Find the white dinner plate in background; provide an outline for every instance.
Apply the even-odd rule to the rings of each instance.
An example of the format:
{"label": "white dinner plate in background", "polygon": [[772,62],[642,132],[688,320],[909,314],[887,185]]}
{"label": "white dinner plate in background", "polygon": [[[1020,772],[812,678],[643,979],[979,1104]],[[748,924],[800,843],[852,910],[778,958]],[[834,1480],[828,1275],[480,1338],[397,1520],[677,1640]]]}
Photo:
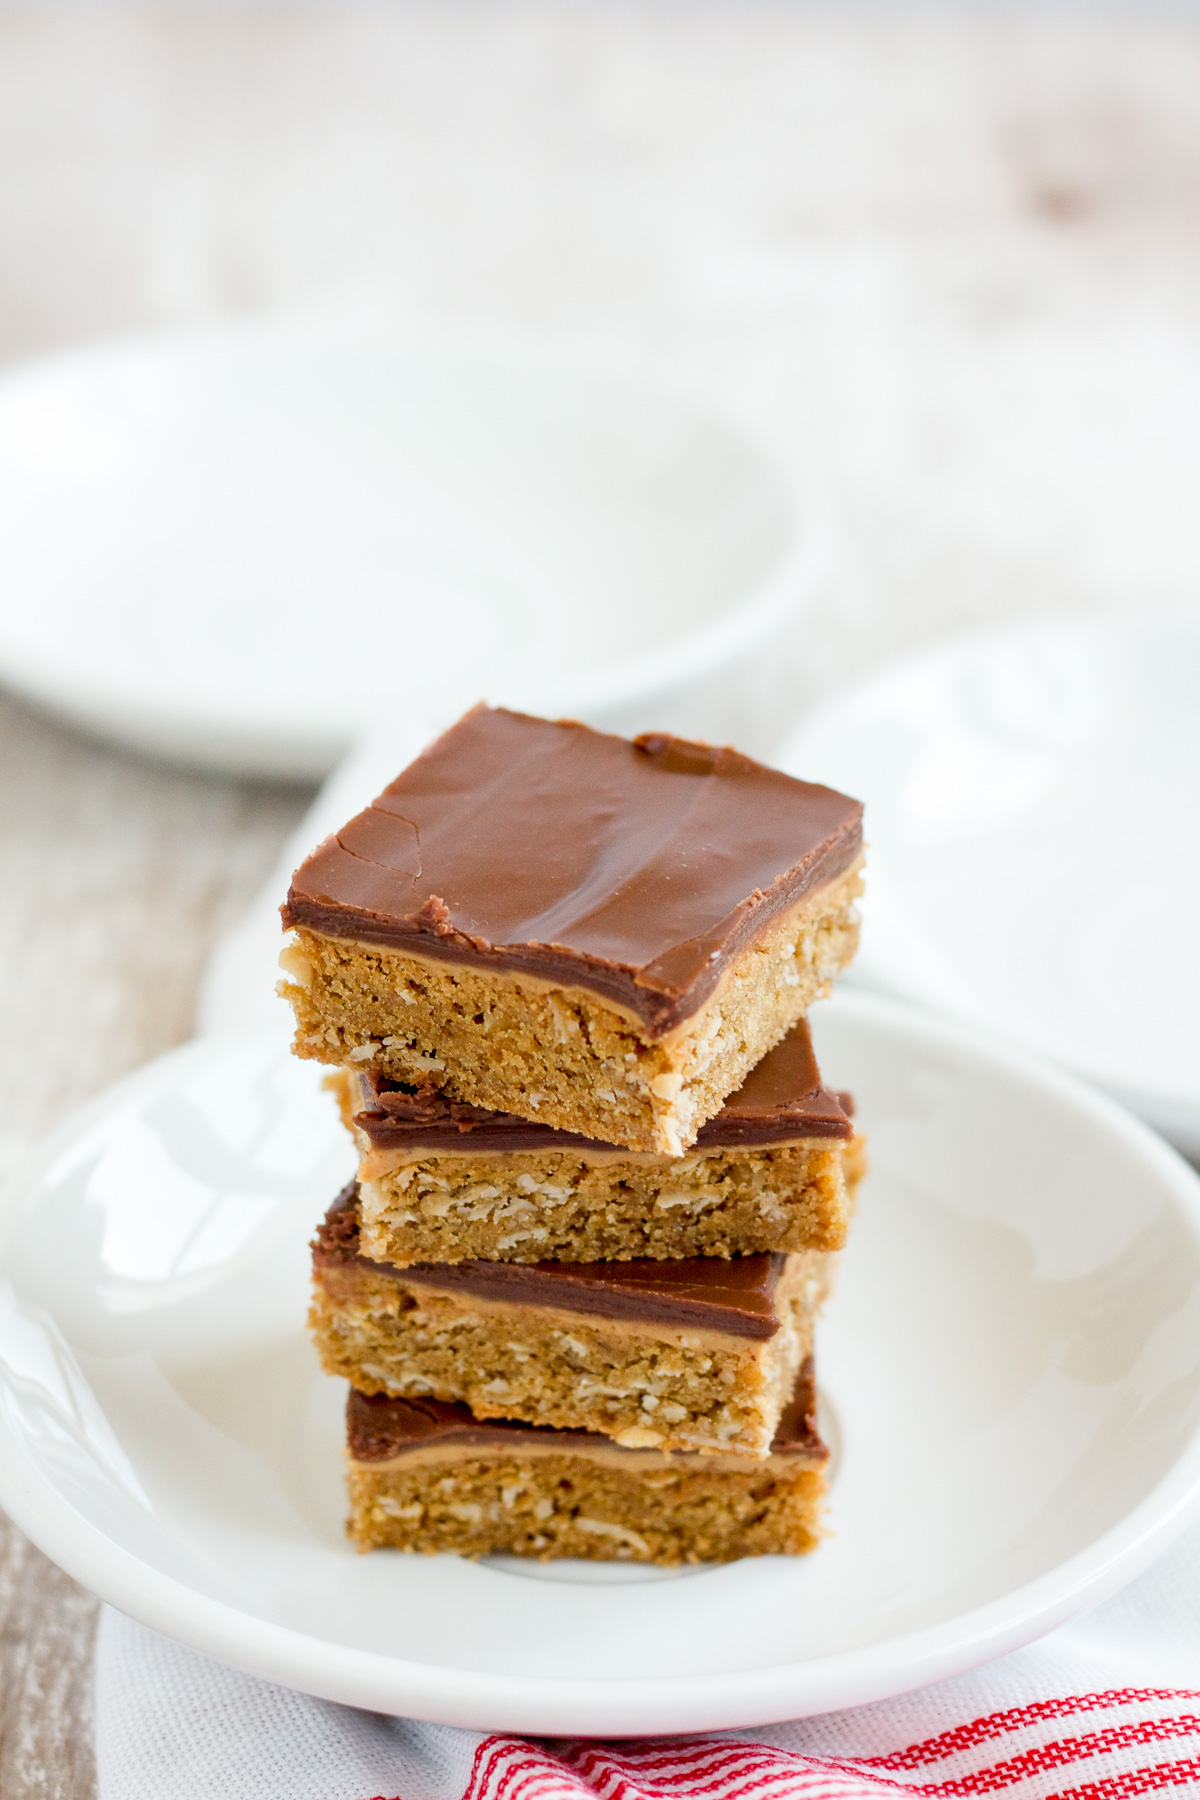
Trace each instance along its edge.
{"label": "white dinner plate in background", "polygon": [[1200,1180],[1160,1140],[1103,1096],[930,1016],[860,993],[813,1011],[825,1079],[855,1090],[873,1161],[817,1352],[826,1427],[834,1448],[831,1536],[813,1556],[668,1571],[609,1565],[354,1554],[342,1533],[341,1384],[322,1375],[305,1333],[308,1237],[354,1160],[317,1066],[290,1059],[273,1039],[205,1039],[147,1066],[71,1121],[5,1190],[0,1247],[0,1503],[51,1557],[122,1611],[242,1670],[365,1708],[479,1728],[559,1734],[645,1734],[744,1726],[872,1701],[966,1669],[1029,1640],[1112,1592],[1141,1569],[1193,1515],[1200,1482]]}
{"label": "white dinner plate in background", "polygon": [[980,1024],[1082,1073],[1131,1105],[1192,1155],[1200,1155],[1200,615],[1200,610],[1071,617],[1014,626],[941,643],[892,665],[820,710],[774,758],[787,771],[845,789],[865,800],[869,863],[862,946],[851,979]]}
{"label": "white dinner plate in background", "polygon": [[0,376],[0,679],[71,719],[137,747],[240,773],[311,777],[327,773],[357,740],[430,703],[447,719],[486,693],[535,710],[589,713],[673,689],[754,648],[803,598],[814,556],[813,521],[788,472],[752,432],[690,393],[652,377],[511,337],[267,320],[166,331],[91,344],[16,367]]}

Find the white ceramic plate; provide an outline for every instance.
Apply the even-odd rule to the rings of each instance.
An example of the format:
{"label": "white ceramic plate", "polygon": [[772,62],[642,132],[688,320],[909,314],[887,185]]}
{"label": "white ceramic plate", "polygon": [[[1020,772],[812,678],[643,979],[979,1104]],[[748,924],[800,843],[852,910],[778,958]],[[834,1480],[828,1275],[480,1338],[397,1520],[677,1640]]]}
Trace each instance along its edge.
{"label": "white ceramic plate", "polygon": [[746,429],[664,382],[510,339],[279,322],[200,327],[91,345],[12,370],[0,380],[0,678],[65,715],[137,746],[242,772],[310,776],[326,772],[360,736],[387,725],[436,689],[448,717],[486,692],[540,710],[593,711],[684,683],[757,644],[801,599],[813,551],[811,522],[779,461]]}
{"label": "white ceramic plate", "polygon": [[855,981],[973,1020],[1088,1076],[1135,1108],[1194,1156],[1200,1151],[1200,612],[1071,618],[1017,626],[944,643],[898,664],[824,708],[779,754],[779,766],[865,798],[871,867]]}
{"label": "white ceramic plate", "polygon": [[818,1351],[835,1465],[832,1538],[812,1557],[681,1571],[354,1555],[341,1535],[340,1384],[321,1375],[304,1333],[307,1237],[351,1162],[318,1070],[259,1040],[206,1040],[151,1064],[67,1125],[6,1192],[0,1260],[0,1502],[53,1558],[121,1609],[217,1658],[264,1677],[368,1708],[478,1727],[560,1733],[645,1733],[744,1725],[872,1700],[966,1668],[1039,1634],[1129,1580],[1185,1522],[1200,1485],[1200,1180],[1153,1135],[1102,1097],[885,1000],[847,995],[814,1015],[826,1078],[856,1089],[874,1167]]}

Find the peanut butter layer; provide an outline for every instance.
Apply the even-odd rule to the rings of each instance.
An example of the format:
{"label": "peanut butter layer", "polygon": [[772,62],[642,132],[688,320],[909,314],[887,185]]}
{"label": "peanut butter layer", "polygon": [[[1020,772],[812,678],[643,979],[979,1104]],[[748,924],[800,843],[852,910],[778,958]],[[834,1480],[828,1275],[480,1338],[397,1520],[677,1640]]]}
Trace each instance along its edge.
{"label": "peanut butter layer", "polygon": [[284,925],[461,965],[540,978],[556,986],[593,993],[640,1021],[647,1038],[661,1040],[700,1010],[731,960],[782,914],[847,871],[861,852],[861,804],[832,790],[793,779],[730,750],[652,734],[631,742],[570,722],[553,722],[480,706],[433,744],[364,811],[318,848],[296,871],[283,912]]}
{"label": "peanut butter layer", "polygon": [[767,1149],[723,1150],[677,1158],[615,1156],[607,1163],[579,1152],[514,1153],[500,1170],[498,1158],[438,1153],[394,1166],[376,1166],[388,1152],[371,1152],[360,1164],[360,1215],[364,1255],[402,1267],[422,1263],[452,1264],[474,1259],[523,1263],[622,1261],[746,1256],[770,1252],[842,1249],[853,1202],[851,1175],[856,1172],[855,1141],[820,1139]]}
{"label": "peanut butter layer", "polygon": [[351,1393],[348,1409],[349,1534],[361,1550],[384,1547],[429,1553],[449,1551],[470,1556],[501,1552],[546,1560],[565,1557],[664,1564],[719,1562],[761,1554],[806,1554],[821,1540],[826,1451],[816,1431],[811,1358],[799,1374],[768,1454],[757,1461],[730,1455],[623,1448],[599,1434],[475,1420],[464,1407]]}
{"label": "peanut butter layer", "polygon": [[[349,1072],[358,1089],[347,1096],[353,1124],[376,1149],[437,1150],[474,1154],[549,1151],[620,1152],[620,1147],[515,1116],[457,1102],[441,1092],[431,1079],[405,1084],[367,1069]],[[750,1073],[717,1114],[699,1129],[695,1148],[709,1150],[748,1146],[774,1146],[820,1138],[849,1139],[853,1129],[845,1097],[823,1088],[806,1019],[801,1019]]]}

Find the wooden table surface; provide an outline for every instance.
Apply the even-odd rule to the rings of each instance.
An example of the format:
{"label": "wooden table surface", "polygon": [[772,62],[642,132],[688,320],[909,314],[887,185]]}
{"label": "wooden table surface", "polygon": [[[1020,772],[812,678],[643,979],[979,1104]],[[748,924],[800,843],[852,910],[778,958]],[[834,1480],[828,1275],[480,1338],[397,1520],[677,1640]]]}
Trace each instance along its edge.
{"label": "wooden table surface", "polygon": [[[820,479],[839,530],[820,602],[742,696],[749,747],[760,749],[830,682],[950,628],[1032,611],[1194,591],[1200,556],[1195,464],[1200,427],[1200,31],[1184,17],[991,16],[973,7],[926,18],[896,6],[862,18],[751,0],[553,0],[123,6],[0,4],[0,357],[9,359],[96,332],[288,305],[409,318],[491,319],[645,353],[710,386],[760,421]],[[0,701],[1,1161],[5,1167],[72,1103],[189,1034],[196,982],[208,948],[261,882],[306,796],[152,765],[59,728],[14,699]],[[10,1529],[0,1542],[0,1797],[92,1795],[89,1682],[94,1603]],[[695,729],[724,730],[720,696],[711,690],[665,711]]]}

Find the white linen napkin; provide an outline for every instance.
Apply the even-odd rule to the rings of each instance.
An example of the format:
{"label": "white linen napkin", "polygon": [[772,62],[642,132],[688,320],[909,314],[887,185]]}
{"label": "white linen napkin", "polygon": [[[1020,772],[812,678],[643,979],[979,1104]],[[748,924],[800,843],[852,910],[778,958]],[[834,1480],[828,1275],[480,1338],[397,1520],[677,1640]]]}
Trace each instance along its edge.
{"label": "white linen napkin", "polygon": [[1200,1795],[1200,1527],[1195,1529],[1124,1593],[1037,1643],[962,1677],[875,1705],[747,1732],[630,1742],[542,1741],[387,1718],[312,1698],[231,1671],[104,1608],[95,1658],[98,1800],[450,1800],[842,1800],[875,1800],[907,1791],[946,1800],[996,1794],[1019,1800],[1119,1800],[1165,1792]]}
{"label": "white linen napkin", "polygon": [[[724,1800],[858,1800],[906,1790],[947,1800],[1000,1793],[1022,1800],[1119,1800],[1169,1790],[1200,1795],[1200,1525],[1121,1595],[1040,1642],[965,1676],[879,1704],[750,1732],[627,1743],[554,1743],[386,1718],[299,1694],[229,1670],[105,1608],[96,1650],[96,1736],[99,1800],[388,1800],[669,1800],[672,1795]],[[249,914],[218,948],[206,976],[197,1023],[201,1031],[274,1022],[286,1036],[291,1014],[272,996],[280,938],[277,907],[300,856],[380,790],[443,721],[413,718],[408,727],[366,744],[327,782]]]}

